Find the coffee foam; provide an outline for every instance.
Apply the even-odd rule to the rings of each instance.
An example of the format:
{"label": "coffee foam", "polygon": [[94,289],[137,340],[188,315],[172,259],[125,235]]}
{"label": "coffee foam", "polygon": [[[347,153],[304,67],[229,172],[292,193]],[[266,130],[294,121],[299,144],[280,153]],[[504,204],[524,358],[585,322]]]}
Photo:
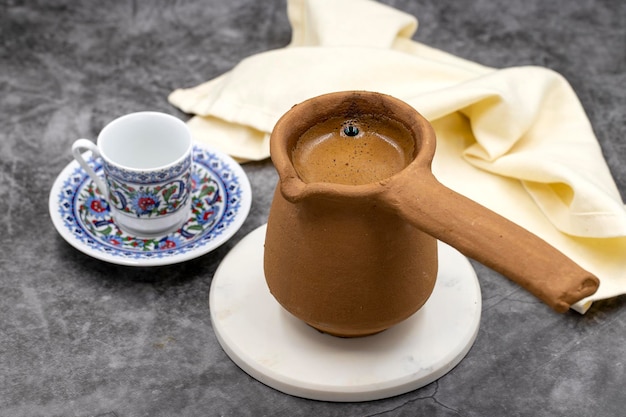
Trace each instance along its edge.
{"label": "coffee foam", "polygon": [[[306,183],[319,182],[358,185],[376,182],[389,177],[399,172],[411,162],[415,153],[415,142],[409,130],[401,123],[388,117],[379,115],[363,115],[356,118],[348,119],[340,117],[327,119],[309,128],[297,141],[291,153],[292,162],[300,178]],[[358,134],[351,136],[343,130],[350,126],[358,129]]]}

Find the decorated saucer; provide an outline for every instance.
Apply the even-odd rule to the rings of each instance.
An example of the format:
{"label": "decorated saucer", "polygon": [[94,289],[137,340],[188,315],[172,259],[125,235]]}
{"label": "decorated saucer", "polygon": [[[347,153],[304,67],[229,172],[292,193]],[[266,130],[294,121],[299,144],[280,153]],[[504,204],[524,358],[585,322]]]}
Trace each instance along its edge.
{"label": "decorated saucer", "polygon": [[[115,224],[107,204],[86,172],[74,161],[68,164],[56,179],[50,192],[49,210],[52,221],[60,235],[70,244],[79,250],[95,258],[115,264],[134,266],[152,266],[172,264],[192,259],[210,252],[224,243],[238,231],[249,213],[252,198],[249,180],[240,165],[230,157],[206,145],[195,144],[193,152],[192,193],[192,204],[188,219],[179,230],[159,237],[146,239],[134,236],[123,231]],[[103,170],[100,158],[93,159],[87,151],[85,158],[98,174]]]}

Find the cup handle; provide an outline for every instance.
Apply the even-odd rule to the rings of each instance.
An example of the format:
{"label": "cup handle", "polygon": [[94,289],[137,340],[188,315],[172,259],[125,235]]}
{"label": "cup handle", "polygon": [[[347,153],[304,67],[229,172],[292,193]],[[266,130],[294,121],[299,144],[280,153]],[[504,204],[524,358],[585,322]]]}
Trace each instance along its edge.
{"label": "cup handle", "polygon": [[104,199],[108,202],[108,197],[107,188],[104,182],[100,176],[98,176],[85,160],[82,155],[83,150],[87,150],[91,151],[93,156],[101,157],[96,145],[91,141],[87,139],[77,139],[72,146],[72,154],[75,159],[88,174],[94,182],[99,190],[103,199]]}
{"label": "cup handle", "polygon": [[390,184],[382,200],[414,226],[436,238],[453,246],[465,255],[478,261],[521,285],[558,312],[565,312],[572,304],[594,293],[600,284],[598,278],[582,268],[555,248],[534,234],[483,206],[457,193],[438,182],[428,169],[424,169],[416,175],[405,177],[407,181]]}

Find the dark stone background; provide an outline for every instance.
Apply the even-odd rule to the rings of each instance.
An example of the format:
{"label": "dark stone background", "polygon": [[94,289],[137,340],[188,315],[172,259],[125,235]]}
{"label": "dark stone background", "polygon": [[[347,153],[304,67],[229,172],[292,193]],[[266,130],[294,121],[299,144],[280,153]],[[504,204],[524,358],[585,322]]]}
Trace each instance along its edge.
{"label": "dark stone background", "polygon": [[[225,72],[251,54],[285,46],[291,39],[284,0],[178,0],[129,1],[63,0],[0,0],[0,416],[278,416],[622,416],[626,407],[626,297],[596,303],[584,317],[571,311],[560,316],[501,276],[474,262],[484,295],[480,334],[468,356],[449,374],[422,389],[385,400],[363,403],[326,403],[292,397],[273,390],[251,378],[230,361],[217,342],[209,318],[208,295],[211,278],[222,257],[244,236],[266,220],[276,176],[269,161],[245,164],[255,194],[250,216],[236,236],[221,248],[201,258],[176,266],[140,269],[108,265],[74,250],[57,233],[48,217],[48,193],[56,176],[70,160],[70,144],[79,137],[94,138],[105,123],[124,113],[149,109],[188,118],[166,102],[167,95],[175,88],[192,86]],[[479,63],[497,67],[537,64],[559,71],[570,81],[587,112],[623,197],[626,191],[626,2],[619,0],[527,0],[519,3],[505,0],[385,0],[388,4],[417,16],[421,24],[414,39]]]}

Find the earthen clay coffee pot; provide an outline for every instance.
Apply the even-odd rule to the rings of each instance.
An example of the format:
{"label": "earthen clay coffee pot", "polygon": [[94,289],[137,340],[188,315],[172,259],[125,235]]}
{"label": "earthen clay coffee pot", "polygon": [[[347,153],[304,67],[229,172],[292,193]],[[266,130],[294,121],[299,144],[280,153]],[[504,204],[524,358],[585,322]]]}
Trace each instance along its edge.
{"label": "earthen clay coffee pot", "polygon": [[280,119],[271,135],[271,156],[280,178],[269,215],[265,245],[264,268],[269,289],[278,302],[292,314],[321,331],[337,336],[354,337],[377,333],[411,316],[427,301],[433,289],[437,273],[437,238],[515,281],[559,312],[566,311],[571,304],[595,292],[600,281],[541,239],[502,217],[440,184],[431,173],[431,163],[435,150],[435,134],[429,123],[409,105],[390,96],[367,92],[339,92],[316,97],[295,106]]}

